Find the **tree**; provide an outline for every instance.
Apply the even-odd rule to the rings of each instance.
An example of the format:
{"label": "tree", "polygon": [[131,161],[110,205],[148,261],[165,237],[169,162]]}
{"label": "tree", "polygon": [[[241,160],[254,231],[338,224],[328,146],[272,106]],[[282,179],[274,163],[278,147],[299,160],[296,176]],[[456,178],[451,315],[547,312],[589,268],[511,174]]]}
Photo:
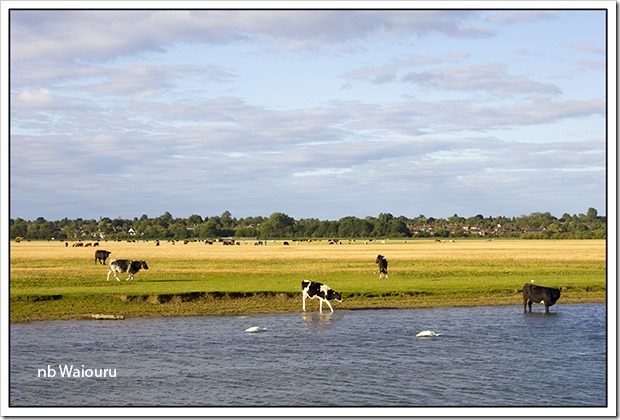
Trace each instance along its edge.
{"label": "tree", "polygon": [[236,226],[236,220],[232,217],[230,212],[229,211],[225,211],[220,217],[220,222],[221,220],[223,230],[227,232],[226,233],[226,234],[222,236],[230,236],[234,235],[234,233]]}
{"label": "tree", "polygon": [[289,238],[293,237],[294,231],[293,227],[294,227],[295,220],[289,216],[283,213],[275,212],[266,221],[261,224],[259,231],[262,238]]}
{"label": "tree", "polygon": [[389,213],[380,213],[376,220],[378,221],[374,224],[374,228],[371,234],[376,237],[384,237],[388,236],[389,222],[393,219],[393,215]]}
{"label": "tree", "polygon": [[209,238],[215,238],[223,236],[221,234],[222,230],[222,225],[219,217],[215,216],[217,217],[212,217],[206,220],[201,224],[195,228],[195,236],[206,239]]}
{"label": "tree", "polygon": [[587,213],[586,217],[588,221],[593,221],[597,220],[598,216],[598,213],[596,209],[591,207],[590,207],[587,212]]}
{"label": "tree", "polygon": [[24,220],[20,218],[15,219],[10,219],[10,223],[9,234],[11,239],[14,239],[18,237],[26,237],[27,229],[29,224]]}
{"label": "tree", "polygon": [[314,238],[336,238],[338,235],[338,223],[334,221],[323,220],[319,222],[319,224],[317,228],[312,236]]}
{"label": "tree", "polygon": [[373,227],[368,221],[360,219],[356,217],[351,216],[340,219],[338,223],[338,232],[337,236],[343,238],[353,238],[368,237],[373,228]]}
{"label": "tree", "polygon": [[238,225],[235,229],[234,234],[235,237],[242,238],[251,238],[258,237],[259,233],[259,229],[255,227]]}
{"label": "tree", "polygon": [[410,231],[405,222],[405,221],[399,218],[400,219],[393,219],[388,222],[387,236],[390,237],[402,238],[403,237],[411,237],[412,235],[411,231]]}
{"label": "tree", "polygon": [[173,222],[173,218],[171,214],[170,213],[166,211],[165,213],[161,215],[158,219],[160,226],[166,228]]}
{"label": "tree", "polygon": [[312,238],[319,227],[320,223],[319,219],[313,218],[309,219],[301,219],[297,222],[296,227],[296,233],[299,237],[306,238]]}
{"label": "tree", "polygon": [[172,237],[172,238],[180,240],[181,239],[185,239],[189,237],[189,232],[185,224],[179,221],[178,221],[173,224],[169,226],[167,230],[169,234],[168,236]]}

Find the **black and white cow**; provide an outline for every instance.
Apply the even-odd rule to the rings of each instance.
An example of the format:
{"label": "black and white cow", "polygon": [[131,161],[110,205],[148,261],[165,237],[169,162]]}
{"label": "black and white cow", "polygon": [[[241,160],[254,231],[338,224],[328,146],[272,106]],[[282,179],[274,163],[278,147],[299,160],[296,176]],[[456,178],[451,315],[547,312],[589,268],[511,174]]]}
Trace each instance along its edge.
{"label": "black and white cow", "polygon": [[388,278],[388,262],[383,255],[378,255],[375,261],[379,268],[380,278]]}
{"label": "black and white cow", "polygon": [[100,264],[105,265],[107,259],[111,253],[110,251],[104,250],[99,250],[95,251],[95,263],[96,265],[98,261]]}
{"label": "black and white cow", "polygon": [[549,313],[549,307],[555,304],[560,297],[561,291],[560,289],[540,286],[532,284],[526,283],[523,288],[524,313],[528,312],[526,309],[529,305],[529,312],[532,313],[532,303],[534,302],[538,303],[542,302],[545,306],[545,313]]}
{"label": "black and white cow", "polygon": [[109,263],[110,269],[107,276],[107,280],[109,281],[110,275],[114,274],[115,279],[120,282],[120,280],[117,275],[117,273],[127,272],[129,276],[128,275],[127,281],[134,281],[134,275],[141,269],[148,269],[147,263],[144,261],[118,260],[112,259]]}
{"label": "black and white cow", "polygon": [[318,298],[320,302],[320,313],[322,313],[322,308],[323,302],[327,303],[332,313],[334,312],[329,300],[334,300],[342,303],[342,297],[341,293],[334,291],[327,285],[317,282],[307,280],[303,280],[301,284],[302,286],[303,311],[305,312],[306,308],[305,304],[306,298],[312,298],[310,299]]}

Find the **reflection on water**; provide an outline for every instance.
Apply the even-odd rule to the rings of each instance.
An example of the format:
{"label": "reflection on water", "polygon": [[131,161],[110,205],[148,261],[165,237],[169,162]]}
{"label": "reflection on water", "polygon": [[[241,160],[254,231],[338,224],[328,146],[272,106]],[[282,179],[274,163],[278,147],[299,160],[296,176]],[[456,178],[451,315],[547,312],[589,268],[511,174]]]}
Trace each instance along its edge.
{"label": "reflection on water", "polygon": [[[10,404],[16,406],[327,406],[606,406],[606,307],[601,304],[565,305],[558,304],[550,316],[541,313],[523,314],[519,306],[401,310],[377,310],[293,313],[242,317],[206,317],[135,319],[120,321],[58,321],[10,325]],[[62,376],[70,364],[80,372],[98,369],[115,369],[116,377]],[[430,329],[443,335],[429,339],[416,338],[416,333]],[[257,335],[243,332],[252,325],[267,328]]]}
{"label": "reflection on water", "polygon": [[335,313],[327,312],[322,314],[318,313],[304,312],[302,314],[306,327],[313,327],[329,325],[332,317]]}

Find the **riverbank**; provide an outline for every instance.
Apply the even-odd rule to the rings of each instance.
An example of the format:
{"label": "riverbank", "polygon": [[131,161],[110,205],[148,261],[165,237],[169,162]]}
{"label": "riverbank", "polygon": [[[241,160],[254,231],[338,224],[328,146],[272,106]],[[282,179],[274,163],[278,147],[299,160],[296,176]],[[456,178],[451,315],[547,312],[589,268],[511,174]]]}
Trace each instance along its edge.
{"label": "riverbank", "polygon": [[[121,319],[139,317],[204,316],[238,315],[243,316],[259,314],[301,312],[301,294],[271,293],[195,293],[190,296],[186,295],[159,295],[127,296],[123,295],[30,297],[26,299],[20,298],[11,299],[11,322],[25,322],[51,320],[90,319]],[[519,292],[511,296],[477,296],[467,299],[456,299],[434,298],[430,296],[419,297],[403,294],[392,296],[344,296],[343,302],[332,302],[335,311],[369,309],[403,309],[514,305],[516,311],[521,311],[522,299]],[[585,303],[606,303],[605,292],[579,292],[567,293],[568,297],[562,297],[556,305],[555,309],[564,304]],[[306,303],[308,312],[319,312],[319,301],[311,300]],[[533,311],[540,311],[544,308],[535,306]],[[330,310],[324,304],[324,314]]]}
{"label": "riverbank", "polygon": [[[146,260],[150,269],[137,272],[134,282],[107,280],[107,267],[93,262],[94,249],[68,247],[56,242],[11,243],[10,266],[10,322],[84,318],[94,314],[127,317],[193,316],[200,315],[244,315],[301,311],[301,279],[322,281],[343,294],[344,302],[334,304],[334,310],[503,305],[522,305],[521,287],[533,279],[540,285],[562,288],[562,296],[558,304],[606,301],[606,264],[605,241],[590,240],[536,241],[512,240],[487,242],[483,240],[440,243],[420,241],[390,241],[386,244],[367,244],[360,242],[343,245],[330,245],[326,242],[291,244],[271,243],[267,246],[255,246],[246,242],[238,246],[206,245],[202,243],[172,244],[102,242],[99,249],[111,250],[112,257]],[[388,279],[379,279],[375,258],[380,253],[390,261]],[[307,311],[318,311],[318,300],[307,301]]]}

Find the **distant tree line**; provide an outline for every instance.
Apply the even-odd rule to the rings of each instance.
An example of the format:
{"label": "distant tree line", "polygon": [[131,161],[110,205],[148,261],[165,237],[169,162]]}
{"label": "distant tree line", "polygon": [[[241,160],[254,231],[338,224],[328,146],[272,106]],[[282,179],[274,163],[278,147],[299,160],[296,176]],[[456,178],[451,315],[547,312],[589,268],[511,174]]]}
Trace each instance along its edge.
{"label": "distant tree line", "polygon": [[14,240],[63,240],[172,239],[176,240],[197,239],[204,240],[230,237],[236,238],[277,239],[309,239],[330,238],[337,239],[372,238],[464,238],[468,237],[542,239],[606,239],[606,217],[598,216],[597,209],[589,208],[586,214],[571,215],[566,213],[559,219],[548,213],[534,213],[517,217],[490,216],[486,217],[480,214],[466,218],[456,215],[446,218],[435,218],[422,215],[412,218],[401,216],[396,217],[389,213],[382,213],[375,217],[361,218],[350,216],[335,220],[322,220],[311,218],[297,220],[281,212],[272,213],[269,217],[257,216],[237,219],[227,211],[220,216],[206,217],[192,215],[186,218],[175,218],[168,212],[154,218],[143,215],[139,218],[128,219],[103,217],[99,219],[65,219],[54,221],[48,221],[41,217],[31,221],[18,218],[10,219],[10,238]]}

